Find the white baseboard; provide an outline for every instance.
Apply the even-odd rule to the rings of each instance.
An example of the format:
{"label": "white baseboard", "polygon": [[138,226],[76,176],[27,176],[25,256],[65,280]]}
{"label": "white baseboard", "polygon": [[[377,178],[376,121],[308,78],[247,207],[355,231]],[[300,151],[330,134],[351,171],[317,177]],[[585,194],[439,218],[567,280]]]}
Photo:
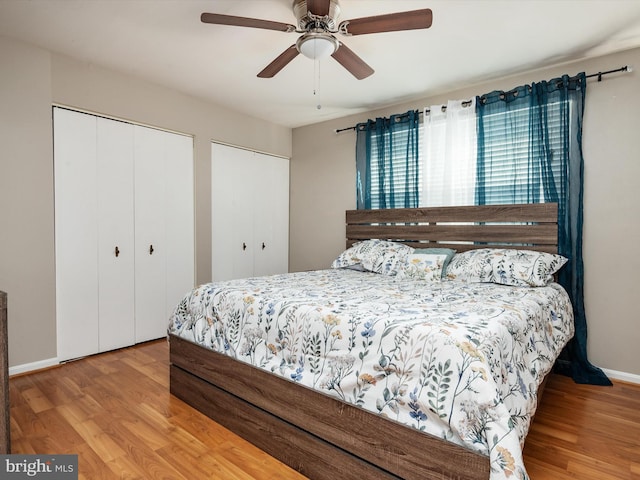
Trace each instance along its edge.
{"label": "white baseboard", "polygon": [[640,375],[624,372],[613,370],[603,368],[602,371],[612,380],[617,380],[624,381],[629,383],[640,384]]}
{"label": "white baseboard", "polygon": [[[26,373],[58,365],[60,363],[57,358],[52,358],[26,364],[14,366],[9,368],[9,376]],[[640,375],[603,368],[603,371],[610,379],[623,381],[635,384],[640,384]]]}
{"label": "white baseboard", "polygon": [[59,363],[58,358],[52,358],[50,359],[40,360],[40,361],[9,367],[9,376],[26,373],[58,365]]}

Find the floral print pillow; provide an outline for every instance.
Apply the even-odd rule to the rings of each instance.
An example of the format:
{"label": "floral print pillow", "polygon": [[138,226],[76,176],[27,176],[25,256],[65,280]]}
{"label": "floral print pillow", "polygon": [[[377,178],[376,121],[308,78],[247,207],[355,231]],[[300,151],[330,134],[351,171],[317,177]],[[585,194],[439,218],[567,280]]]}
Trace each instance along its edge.
{"label": "floral print pillow", "polygon": [[443,279],[448,265],[456,251],[450,248],[416,248],[413,252],[408,255],[404,264],[398,269],[398,278],[413,278],[417,280],[422,280],[430,282],[438,282]]}
{"label": "floral print pillow", "polygon": [[400,243],[375,239],[358,242],[351,247],[340,254],[333,262],[331,268],[352,268],[361,265],[364,270],[391,276],[396,275],[400,267],[406,262],[406,257],[414,251],[413,248]]}
{"label": "floral print pillow", "polygon": [[441,282],[444,266],[447,259],[447,254],[412,253],[408,255],[405,264],[398,271],[397,278],[412,278],[417,280],[421,280],[433,282]]}
{"label": "floral print pillow", "polygon": [[459,280],[469,282],[487,282],[515,286],[545,286],[553,280],[553,275],[569,260],[561,255],[526,250],[506,249],[478,249],[456,254],[452,259],[447,269],[446,278],[453,280]]}

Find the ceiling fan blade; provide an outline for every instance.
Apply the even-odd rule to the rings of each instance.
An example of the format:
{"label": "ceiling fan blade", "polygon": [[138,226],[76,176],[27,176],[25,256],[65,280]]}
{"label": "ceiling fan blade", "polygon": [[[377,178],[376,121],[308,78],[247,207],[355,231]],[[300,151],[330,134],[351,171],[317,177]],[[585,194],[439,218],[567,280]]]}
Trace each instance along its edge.
{"label": "ceiling fan blade", "polygon": [[339,30],[349,35],[360,35],[365,34],[428,28],[432,25],[432,13],[431,9],[418,10],[366,17],[344,21],[340,23]]}
{"label": "ceiling fan blade", "polygon": [[331,56],[342,65],[346,69],[359,80],[363,79],[374,73],[374,70],[344,44],[341,41],[338,49]]}
{"label": "ceiling fan blade", "polygon": [[295,26],[289,24],[278,22],[259,19],[250,18],[226,15],[210,13],[201,13],[201,21],[204,23],[236,26],[257,28],[280,31],[287,32],[291,32],[296,30]]}
{"label": "ceiling fan blade", "polygon": [[308,12],[321,17],[325,16],[329,14],[331,1],[329,0],[306,0]]}
{"label": "ceiling fan blade", "polygon": [[260,78],[271,78],[277,74],[281,70],[295,58],[299,53],[295,45],[295,44],[287,49],[274,60],[257,75]]}

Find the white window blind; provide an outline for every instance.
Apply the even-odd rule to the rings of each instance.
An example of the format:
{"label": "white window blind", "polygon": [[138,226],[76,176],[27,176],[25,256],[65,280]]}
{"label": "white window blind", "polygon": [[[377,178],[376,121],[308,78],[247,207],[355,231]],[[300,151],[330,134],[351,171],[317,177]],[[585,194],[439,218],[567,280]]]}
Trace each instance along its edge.
{"label": "white window blind", "polygon": [[[484,116],[484,143],[485,153],[484,172],[479,181],[484,182],[485,204],[496,204],[552,201],[548,196],[549,188],[545,188],[544,179],[550,176],[543,174],[542,169],[549,168],[558,190],[563,184],[562,159],[568,148],[563,142],[561,113],[569,109],[562,109],[560,103],[556,102],[545,107],[535,106]],[[534,120],[539,115],[545,115],[548,128],[544,129],[539,127],[540,123]],[[557,194],[562,197],[563,193],[559,190]]]}

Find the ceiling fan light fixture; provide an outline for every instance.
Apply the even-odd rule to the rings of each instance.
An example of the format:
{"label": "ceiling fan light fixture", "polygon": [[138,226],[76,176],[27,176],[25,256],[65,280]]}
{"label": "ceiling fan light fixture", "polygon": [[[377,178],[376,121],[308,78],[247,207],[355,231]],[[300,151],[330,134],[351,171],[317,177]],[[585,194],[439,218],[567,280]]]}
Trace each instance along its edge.
{"label": "ceiling fan light fixture", "polygon": [[296,47],[299,52],[305,56],[313,60],[320,60],[331,56],[339,48],[339,42],[333,35],[322,32],[310,32],[299,37],[296,43]]}

